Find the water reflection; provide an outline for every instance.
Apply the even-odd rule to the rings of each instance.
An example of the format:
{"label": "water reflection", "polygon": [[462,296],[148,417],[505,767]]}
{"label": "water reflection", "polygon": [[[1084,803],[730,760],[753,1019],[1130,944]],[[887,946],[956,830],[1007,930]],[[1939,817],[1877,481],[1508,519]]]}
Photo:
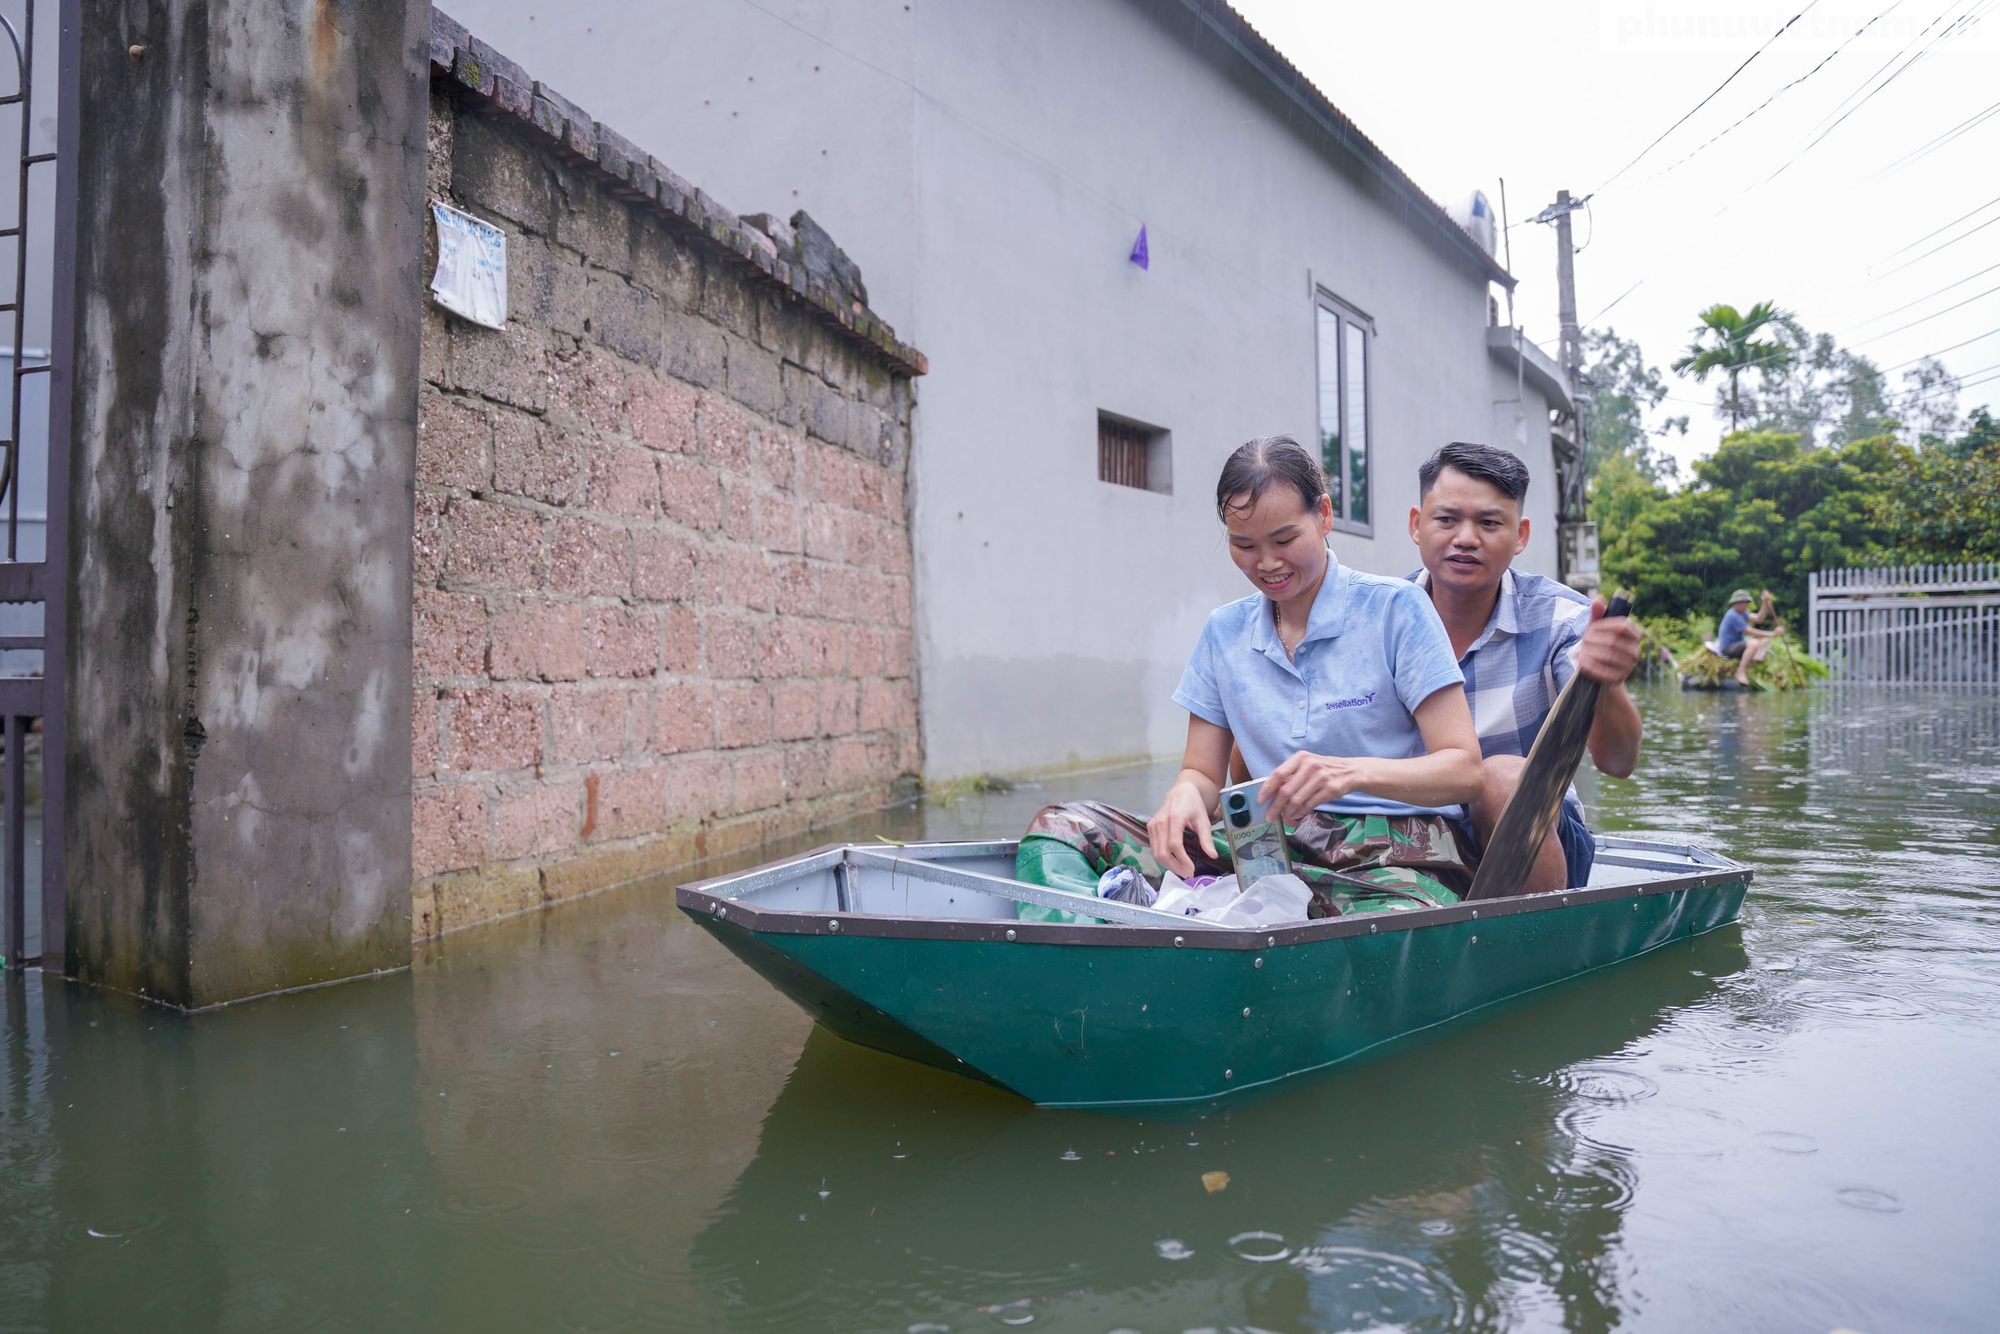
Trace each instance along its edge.
{"label": "water reflection", "polygon": [[[1648,1078],[1618,1062],[1676,1012],[1702,1003],[1744,965],[1740,940],[1728,929],[1633,965],[1612,997],[1585,983],[1421,1048],[1202,1122],[1166,1124],[1030,1109],[1012,1097],[814,1034],[764,1123],[756,1155],[694,1247],[695,1268],[731,1313],[731,1329],[778,1330],[836,1291],[838,1307],[867,1327],[965,1323],[1008,1302],[1041,1299],[1038,1320],[1086,1329],[1092,1311],[1128,1321],[1143,1310],[1152,1329],[1231,1324],[1291,1329],[1496,1327],[1525,1306],[1563,1310],[1567,1329],[1611,1328],[1619,1313],[1615,1277],[1604,1268],[1634,1191],[1628,1150],[1591,1139],[1564,1116],[1573,1103],[1644,1096]],[[1204,1191],[1202,1172],[1227,1171],[1224,1191]]]}
{"label": "water reflection", "polygon": [[[1634,781],[1584,781],[1599,826],[1674,833],[1721,848],[1759,868],[1741,925],[1581,981],[1433,1041],[1206,1120],[1170,1124],[1031,1109],[1005,1094],[832,1040],[685,919],[659,884],[446,939],[406,975],[186,1018],[30,975],[6,981],[0,1052],[0,1326],[29,1330],[975,1330],[1611,1330],[1984,1330],[1999,1304],[2000,1167],[1986,1151],[2000,1035],[2000,695],[1878,691],[1747,698],[1648,692],[1649,759]],[[870,818],[842,834],[902,838],[1013,832],[1041,802],[1090,793],[1142,809],[1172,775],[1143,767]]]}

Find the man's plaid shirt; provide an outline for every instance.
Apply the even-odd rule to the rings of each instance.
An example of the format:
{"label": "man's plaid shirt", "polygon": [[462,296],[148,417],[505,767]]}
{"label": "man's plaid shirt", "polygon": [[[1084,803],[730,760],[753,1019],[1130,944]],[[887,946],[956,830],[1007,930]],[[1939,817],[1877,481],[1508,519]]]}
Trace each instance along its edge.
{"label": "man's plaid shirt", "polygon": [[[1579,593],[1553,579],[1509,570],[1504,572],[1496,605],[1488,624],[1459,661],[1483,755],[1526,755],[1561,689],[1574,673],[1574,653],[1589,622],[1590,603]],[[1428,590],[1429,572],[1421,570],[1409,577]]]}

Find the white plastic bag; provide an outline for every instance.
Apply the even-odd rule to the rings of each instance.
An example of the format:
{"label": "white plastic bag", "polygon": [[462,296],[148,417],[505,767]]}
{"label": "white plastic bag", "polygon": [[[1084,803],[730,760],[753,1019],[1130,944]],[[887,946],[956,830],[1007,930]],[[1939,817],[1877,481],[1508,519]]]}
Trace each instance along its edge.
{"label": "white plastic bag", "polygon": [[1306,920],[1312,897],[1310,888],[1295,874],[1287,873],[1263,877],[1228,903],[1222,911],[1212,916],[1204,912],[1203,917],[1224,926],[1263,926]]}
{"label": "white plastic bag", "polygon": [[1212,920],[1238,896],[1238,886],[1235,875],[1226,875],[1206,886],[1190,886],[1170,871],[1165,871],[1159,894],[1151,906],[1160,911]]}

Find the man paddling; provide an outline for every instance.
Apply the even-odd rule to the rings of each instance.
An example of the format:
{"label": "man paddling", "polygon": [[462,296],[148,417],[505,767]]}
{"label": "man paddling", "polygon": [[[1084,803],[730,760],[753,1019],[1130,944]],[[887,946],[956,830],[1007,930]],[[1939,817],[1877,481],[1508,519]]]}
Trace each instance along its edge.
{"label": "man paddling", "polygon": [[[1530,522],[1520,513],[1530,479],[1524,463],[1508,452],[1482,444],[1452,443],[1438,450],[1419,470],[1420,503],[1410,511],[1409,526],[1425,567],[1410,577],[1428,591],[1458,659],[1484,758],[1485,789],[1469,811],[1474,828],[1486,840],[1516,788],[1526,755],[1562,687],[1576,670],[1604,683],[1587,746],[1601,773],[1629,777],[1639,759],[1643,727],[1624,683],[1639,661],[1641,632],[1630,618],[1604,618],[1605,600],[1590,600],[1556,581],[1509,568],[1529,542]],[[1565,800],[1555,837],[1543,845],[1521,892],[1544,892],[1587,883],[1596,848],[1574,789]]]}

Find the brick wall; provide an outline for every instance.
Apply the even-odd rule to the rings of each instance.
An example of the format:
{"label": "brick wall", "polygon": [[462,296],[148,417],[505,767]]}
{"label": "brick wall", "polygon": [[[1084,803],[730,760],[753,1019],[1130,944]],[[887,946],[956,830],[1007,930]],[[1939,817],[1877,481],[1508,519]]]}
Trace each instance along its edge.
{"label": "brick wall", "polygon": [[916,355],[870,314],[852,264],[810,264],[791,227],[764,222],[777,241],[750,227],[440,16],[433,44],[429,193],[498,225],[508,234],[509,328],[483,330],[425,303],[416,485],[413,931],[422,936],[540,905],[884,804],[920,770],[911,645],[910,541],[904,488]]}

